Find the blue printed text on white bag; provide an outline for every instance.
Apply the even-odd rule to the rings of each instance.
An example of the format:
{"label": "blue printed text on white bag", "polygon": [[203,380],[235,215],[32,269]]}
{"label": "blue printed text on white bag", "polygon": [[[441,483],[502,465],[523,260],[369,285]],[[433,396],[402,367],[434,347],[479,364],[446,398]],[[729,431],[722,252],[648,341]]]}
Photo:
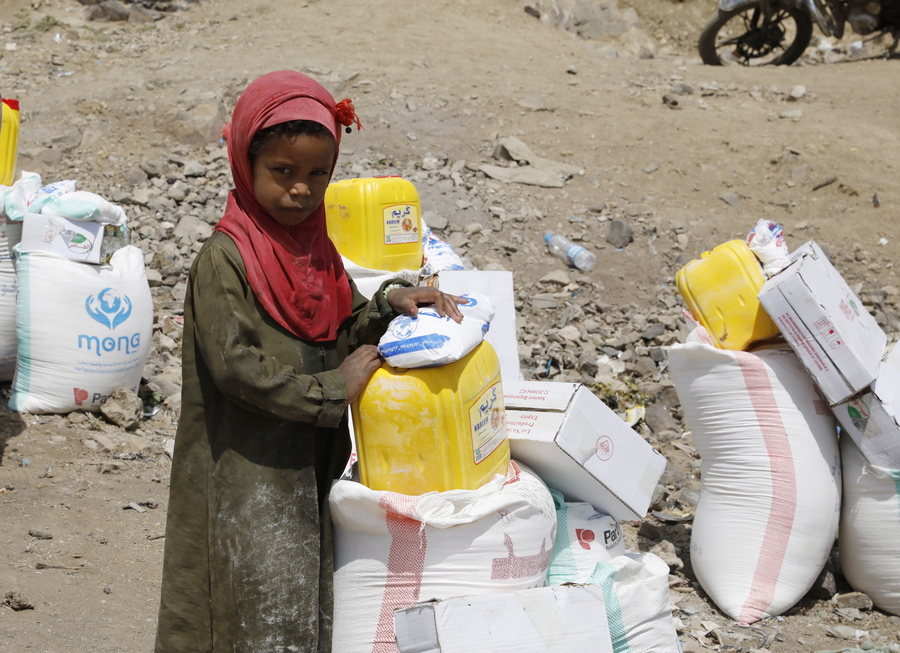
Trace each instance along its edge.
{"label": "blue printed text on white bag", "polygon": [[378,347],[380,353],[389,365],[400,368],[415,368],[439,365],[457,361],[473,350],[483,340],[495,313],[495,308],[489,297],[474,293],[462,295],[468,303],[457,305],[464,318],[459,324],[447,316],[441,317],[434,307],[420,307],[417,316],[402,315],[392,320]]}

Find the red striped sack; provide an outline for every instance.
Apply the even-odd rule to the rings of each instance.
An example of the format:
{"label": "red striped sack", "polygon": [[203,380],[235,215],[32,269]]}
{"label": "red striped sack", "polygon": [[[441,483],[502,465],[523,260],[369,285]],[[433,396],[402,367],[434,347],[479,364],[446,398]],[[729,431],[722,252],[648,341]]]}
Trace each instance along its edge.
{"label": "red striped sack", "polygon": [[393,611],[425,600],[512,591],[544,586],[554,542],[557,512],[547,486],[529,469],[512,461],[506,478],[501,477],[474,491],[460,490],[414,496],[371,490],[358,483],[344,479],[334,484],[329,499],[335,530],[334,625],[333,653],[397,653]]}
{"label": "red striped sack", "polygon": [[795,354],[788,347],[760,349],[750,352],[716,349],[703,328],[697,327],[686,344],[672,346],[668,355],[670,372],[701,460],[701,492],[693,524],[690,561],[700,585],[723,612],[744,625],[785,612],[805,595],[821,571],[834,544],[840,511],[841,479],[836,427],[831,411]]}

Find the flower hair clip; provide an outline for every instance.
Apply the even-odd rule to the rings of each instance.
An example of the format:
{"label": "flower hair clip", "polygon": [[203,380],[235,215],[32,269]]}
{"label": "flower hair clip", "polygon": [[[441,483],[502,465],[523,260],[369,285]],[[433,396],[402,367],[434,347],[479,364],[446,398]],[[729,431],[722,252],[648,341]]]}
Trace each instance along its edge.
{"label": "flower hair clip", "polygon": [[350,125],[355,123],[358,130],[363,129],[360,121],[356,113],[352,102],[349,98],[345,98],[336,104],[333,110],[338,122],[346,127],[346,133],[351,133]]}

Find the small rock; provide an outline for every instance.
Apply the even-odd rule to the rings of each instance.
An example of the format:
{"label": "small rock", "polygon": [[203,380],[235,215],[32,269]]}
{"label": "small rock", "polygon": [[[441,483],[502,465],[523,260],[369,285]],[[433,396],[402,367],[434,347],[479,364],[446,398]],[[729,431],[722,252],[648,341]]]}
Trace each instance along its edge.
{"label": "small rock", "polygon": [[826,632],[833,637],[840,639],[844,639],[853,641],[860,640],[868,636],[868,631],[859,630],[849,626],[838,625],[836,626],[829,626],[826,628]]}
{"label": "small rock", "polygon": [[117,388],[101,406],[100,410],[106,419],[117,426],[126,429],[135,428],[143,417],[143,403],[136,393],[126,388]]}
{"label": "small rock", "polygon": [[449,223],[447,218],[433,211],[425,211],[422,217],[423,222],[431,229],[437,231],[442,231],[446,229]]}
{"label": "small rock", "polygon": [[656,323],[645,329],[641,336],[645,341],[650,341],[655,339],[662,335],[666,330],[665,324],[660,323]]}
{"label": "small rock", "polygon": [[48,540],[53,539],[53,535],[47,532],[35,529],[29,529],[28,534],[36,539],[44,540]]}
{"label": "small rock", "polygon": [[618,249],[624,248],[634,240],[633,228],[627,222],[620,220],[612,220],[606,237],[606,241]]}
{"label": "small rock", "polygon": [[663,540],[654,545],[650,550],[650,552],[662,559],[671,568],[679,569],[684,567],[684,562],[677,556],[674,544],[667,540]]}
{"label": "small rock", "polygon": [[836,580],[833,573],[827,569],[823,569],[807,594],[811,598],[822,600],[828,600],[835,596],[837,592]]}
{"label": "small rock", "polygon": [[539,311],[546,309],[555,309],[559,307],[558,299],[553,295],[549,293],[538,293],[531,298],[531,305],[534,310]]}
{"label": "small rock", "polygon": [[117,22],[129,20],[130,7],[117,0],[105,0],[97,6],[103,11],[103,19]]}
{"label": "small rock", "polygon": [[791,90],[788,97],[788,101],[797,101],[805,97],[807,88],[803,85],[795,85]]}
{"label": "small rock", "polygon": [[723,201],[730,206],[734,207],[738,207],[741,202],[740,197],[735,193],[727,193],[720,196]]}
{"label": "small rock", "polygon": [[30,610],[34,610],[34,605],[27,600],[24,595],[17,591],[11,591],[6,593],[5,598],[5,602],[13,611]]}
{"label": "small rock", "polygon": [[865,593],[859,592],[852,592],[844,594],[838,595],[832,599],[835,604],[843,608],[855,608],[861,610],[872,610],[873,606],[873,602]]}
{"label": "small rock", "polygon": [[667,93],[662,96],[662,100],[665,105],[672,109],[681,109],[678,98],[674,94],[670,93]]}
{"label": "small rock", "polygon": [[532,96],[520,99],[517,103],[518,106],[524,109],[532,111],[549,111],[551,110],[546,104],[542,98]]}
{"label": "small rock", "polygon": [[581,332],[575,325],[569,325],[564,327],[557,332],[560,337],[568,341],[573,342],[579,342],[581,339]]}
{"label": "small rock", "polygon": [[571,282],[569,276],[564,270],[553,270],[540,278],[540,283],[553,284],[561,286],[568,286]]}
{"label": "small rock", "polygon": [[802,117],[802,110],[798,109],[784,111],[779,114],[779,118],[785,119],[789,119],[795,121],[799,121]]}

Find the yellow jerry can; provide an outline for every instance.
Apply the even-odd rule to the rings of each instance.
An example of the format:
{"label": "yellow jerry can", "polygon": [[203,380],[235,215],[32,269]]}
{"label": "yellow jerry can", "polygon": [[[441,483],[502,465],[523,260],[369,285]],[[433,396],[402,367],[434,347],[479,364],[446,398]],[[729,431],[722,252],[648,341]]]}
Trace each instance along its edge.
{"label": "yellow jerry can", "polygon": [[325,205],[328,233],[340,254],[363,268],[397,272],[405,269],[418,270],[423,264],[421,205],[417,191],[411,182],[400,177],[376,177],[343,180],[331,183],[326,190]]}
{"label": "yellow jerry can", "polygon": [[385,364],[375,373],[357,400],[351,406],[361,482],[371,489],[413,495],[456,489],[477,489],[498,474],[505,475],[510,457],[499,358],[490,343],[483,341],[467,355],[455,362],[438,366],[410,369],[393,368]]}
{"label": "yellow jerry can", "polygon": [[690,261],[681,268],[676,275],[676,286],[693,316],[709,333],[718,348],[733,350],[746,350],[752,343],[777,336],[780,332],[777,326],[765,311],[756,296],[766,279],[760,263],[747,244],[740,240],[731,240],[701,254],[701,258]]}

